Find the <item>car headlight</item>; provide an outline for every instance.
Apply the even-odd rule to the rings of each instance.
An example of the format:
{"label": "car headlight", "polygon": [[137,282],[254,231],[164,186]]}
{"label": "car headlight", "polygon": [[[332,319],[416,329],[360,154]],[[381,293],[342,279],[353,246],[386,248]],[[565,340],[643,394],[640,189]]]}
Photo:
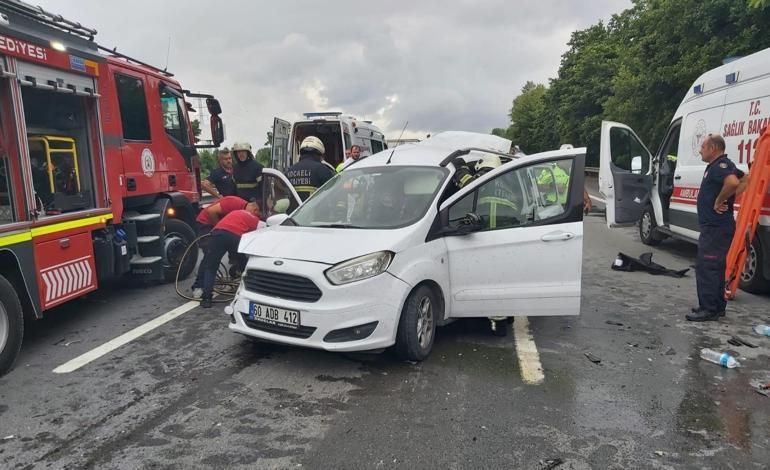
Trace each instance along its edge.
{"label": "car headlight", "polygon": [[352,259],[334,266],[325,271],[325,275],[330,282],[335,285],[341,285],[370,278],[385,272],[393,258],[393,253],[389,251],[381,251]]}

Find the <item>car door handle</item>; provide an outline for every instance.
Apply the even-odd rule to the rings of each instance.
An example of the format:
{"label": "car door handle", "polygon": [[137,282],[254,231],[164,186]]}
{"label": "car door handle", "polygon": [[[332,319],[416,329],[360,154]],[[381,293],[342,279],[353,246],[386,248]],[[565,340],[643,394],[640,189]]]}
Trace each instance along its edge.
{"label": "car door handle", "polygon": [[560,232],[558,233],[550,233],[545,235],[541,237],[541,240],[546,242],[555,241],[561,241],[573,239],[575,235],[573,233],[565,232]]}
{"label": "car door handle", "polygon": [[678,175],[673,178],[676,180],[681,180],[682,178],[682,176],[680,175]]}

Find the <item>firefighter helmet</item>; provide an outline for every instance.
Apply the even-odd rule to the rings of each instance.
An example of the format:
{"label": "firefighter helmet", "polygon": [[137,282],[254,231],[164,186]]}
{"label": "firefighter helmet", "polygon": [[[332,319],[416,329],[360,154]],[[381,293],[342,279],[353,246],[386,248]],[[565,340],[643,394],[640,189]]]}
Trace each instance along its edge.
{"label": "firefighter helmet", "polygon": [[502,164],[500,157],[497,155],[488,153],[483,155],[481,159],[476,162],[475,169],[477,172],[483,169],[488,171],[498,167]]}
{"label": "firefighter helmet", "polygon": [[314,136],[307,136],[302,142],[300,146],[300,151],[305,150],[313,150],[317,152],[322,155],[325,154],[325,147],[322,141],[318,138]]}
{"label": "firefighter helmet", "polygon": [[247,151],[250,153],[252,152],[252,148],[250,144],[247,142],[237,142],[232,146],[231,151],[234,153],[238,151]]}

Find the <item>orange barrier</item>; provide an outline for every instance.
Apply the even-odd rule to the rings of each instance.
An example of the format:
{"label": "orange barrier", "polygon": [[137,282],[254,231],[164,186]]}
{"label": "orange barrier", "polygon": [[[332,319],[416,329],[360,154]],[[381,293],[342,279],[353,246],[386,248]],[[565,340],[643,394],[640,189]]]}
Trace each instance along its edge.
{"label": "orange barrier", "polygon": [[736,222],[736,230],[726,259],[725,288],[724,296],[728,301],[735,298],[740,280],[754,235],[755,236],[762,208],[770,182],[770,126],[764,130],[757,144],[755,155],[749,171],[749,182],[743,194]]}

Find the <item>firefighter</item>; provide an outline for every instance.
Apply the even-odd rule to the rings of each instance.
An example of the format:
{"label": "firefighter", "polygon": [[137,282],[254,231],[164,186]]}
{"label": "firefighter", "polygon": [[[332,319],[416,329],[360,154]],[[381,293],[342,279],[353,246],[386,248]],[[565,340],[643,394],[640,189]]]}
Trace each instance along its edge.
{"label": "firefighter", "polygon": [[236,142],[231,149],[235,157],[235,164],[233,168],[233,178],[236,188],[236,195],[248,201],[255,200],[260,201],[261,197],[261,185],[263,166],[256,161],[252,153],[252,148],[250,144],[245,142]]}
{"label": "firefighter", "polygon": [[325,152],[324,143],[318,138],[314,136],[308,136],[302,142],[300,146],[300,157],[299,161],[287,170],[286,175],[292,185],[300,197],[302,201],[306,200],[312,194],[325,183],[334,176],[334,169],[321,161]]}
{"label": "firefighter", "polygon": [[199,268],[199,276],[202,280],[201,308],[208,308],[212,307],[213,288],[217,272],[223,256],[227,253],[231,264],[235,265],[237,271],[243,271],[246,261],[246,257],[238,253],[238,247],[243,234],[256,230],[259,224],[259,206],[256,204],[248,210],[237,210],[229,213],[217,223],[211,233],[208,247]]}

